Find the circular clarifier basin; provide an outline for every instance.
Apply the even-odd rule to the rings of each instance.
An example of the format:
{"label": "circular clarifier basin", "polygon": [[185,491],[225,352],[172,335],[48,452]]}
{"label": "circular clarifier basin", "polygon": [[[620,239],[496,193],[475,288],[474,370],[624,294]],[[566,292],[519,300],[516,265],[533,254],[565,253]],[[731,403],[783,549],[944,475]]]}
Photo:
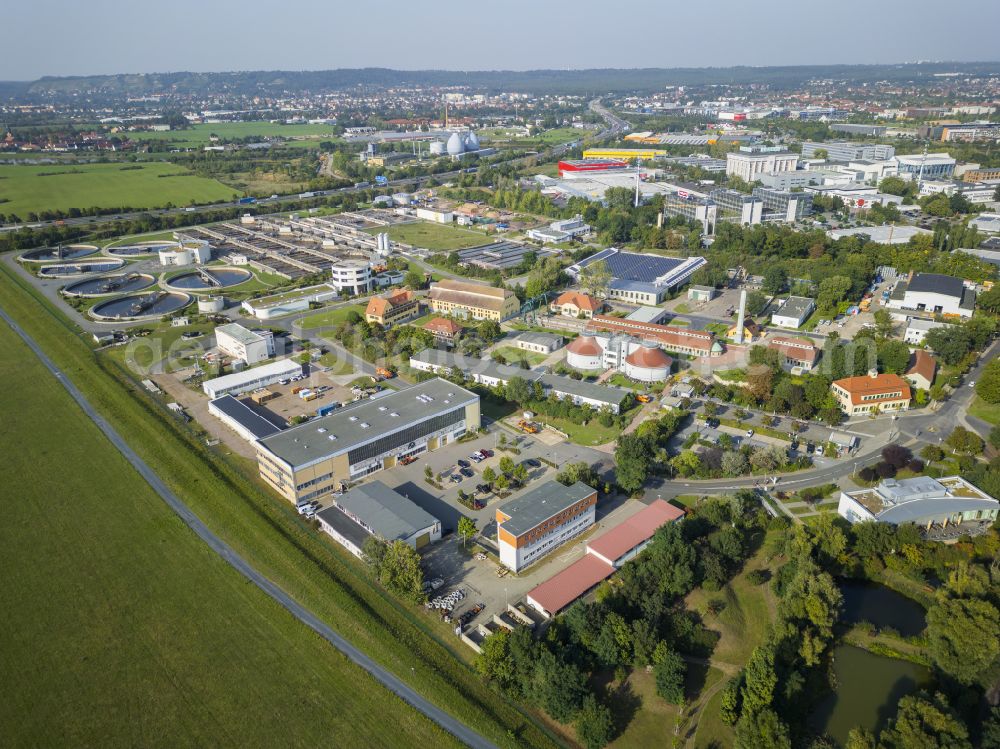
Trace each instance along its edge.
{"label": "circular clarifier basin", "polygon": [[94,306],[90,312],[94,318],[107,320],[138,320],[156,318],[178,311],[190,303],[191,297],[186,294],[175,292],[154,291],[144,294],[133,294],[112,299]]}
{"label": "circular clarifier basin", "polygon": [[73,296],[100,296],[112,294],[122,294],[140,291],[149,287],[155,283],[155,277],[147,274],[129,273],[127,274],[116,274],[86,279],[72,283],[63,289],[63,293]]}
{"label": "circular clarifier basin", "polygon": [[99,248],[95,245],[79,244],[72,244],[56,247],[44,248],[27,251],[19,256],[19,260],[35,262],[64,261],[74,260],[98,253]]}
{"label": "circular clarifier basin", "polygon": [[167,282],[167,287],[189,291],[202,292],[231,287],[246,282],[252,278],[252,274],[248,271],[240,269],[224,268],[206,268],[179,275],[172,278]]}
{"label": "circular clarifier basin", "polygon": [[125,265],[125,261],[121,259],[104,259],[81,263],[58,263],[39,267],[37,273],[44,278],[54,278],[74,276],[107,273],[121,269]]}
{"label": "circular clarifier basin", "polygon": [[177,243],[172,241],[151,241],[121,245],[117,245],[106,248],[105,252],[110,255],[117,256],[135,257],[156,255],[161,250],[177,247]]}

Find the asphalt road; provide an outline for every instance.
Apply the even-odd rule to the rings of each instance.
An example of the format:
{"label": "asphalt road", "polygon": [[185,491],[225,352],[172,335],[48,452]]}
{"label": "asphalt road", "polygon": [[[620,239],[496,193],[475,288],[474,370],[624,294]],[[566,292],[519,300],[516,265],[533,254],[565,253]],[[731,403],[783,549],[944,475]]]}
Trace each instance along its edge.
{"label": "asphalt road", "polygon": [[378,664],[343,638],[306,608],[299,604],[278,586],[260,573],[230,547],[209,530],[187,506],[131,448],[110,424],[94,410],[83,394],[47,356],[38,345],[1,307],[0,316],[8,325],[31,349],[47,369],[66,389],[77,404],[166,503],[210,548],[250,581],[285,608],[297,619],[329,642],[355,664],[363,668],[385,687],[468,746],[485,749],[496,749],[494,744],[447,713],[432,704],[390,672]]}

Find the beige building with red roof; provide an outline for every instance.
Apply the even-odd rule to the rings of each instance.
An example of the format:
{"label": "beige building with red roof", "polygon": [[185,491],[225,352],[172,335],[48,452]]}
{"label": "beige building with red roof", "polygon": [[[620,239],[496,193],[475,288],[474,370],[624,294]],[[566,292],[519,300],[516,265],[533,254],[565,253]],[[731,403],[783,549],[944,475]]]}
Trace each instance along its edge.
{"label": "beige building with red roof", "polygon": [[461,333],[465,329],[461,325],[454,321],[443,317],[435,317],[426,323],[423,328],[434,335],[436,339],[449,343],[454,341]]}
{"label": "beige building with red roof", "polygon": [[908,368],[904,377],[913,387],[924,390],[929,390],[934,381],[937,365],[935,358],[925,350],[918,349],[912,352]]}
{"label": "beige building with red roof", "polygon": [[716,341],[713,334],[708,331],[699,331],[686,328],[669,326],[660,324],[635,321],[602,315],[595,315],[588,325],[588,331],[605,331],[613,333],[623,333],[645,341],[653,341],[668,351],[695,356],[718,356],[724,352],[724,348],[720,342]]}
{"label": "beige building with red roof", "polygon": [[604,309],[604,303],[600,300],[585,293],[574,291],[565,291],[550,304],[550,311],[565,316],[590,318]]}
{"label": "beige building with red roof", "polygon": [[411,291],[403,289],[391,292],[383,295],[373,296],[369,301],[365,314],[366,322],[387,326],[419,316],[420,310],[419,301]]}
{"label": "beige building with red roof", "polygon": [[515,316],[520,308],[520,303],[512,291],[483,284],[453,279],[444,279],[430,285],[429,296],[431,309],[436,313],[454,315],[479,320],[492,320],[500,322]]}
{"label": "beige building with red roof", "polygon": [[841,408],[849,416],[875,413],[908,410],[911,398],[911,390],[909,384],[900,376],[893,374],[878,374],[873,370],[868,375],[849,377],[834,381],[831,385],[831,389]]}
{"label": "beige building with red roof", "polygon": [[811,340],[805,338],[776,336],[767,341],[767,347],[777,351],[784,357],[784,364],[805,371],[813,370],[820,355],[820,351]]}

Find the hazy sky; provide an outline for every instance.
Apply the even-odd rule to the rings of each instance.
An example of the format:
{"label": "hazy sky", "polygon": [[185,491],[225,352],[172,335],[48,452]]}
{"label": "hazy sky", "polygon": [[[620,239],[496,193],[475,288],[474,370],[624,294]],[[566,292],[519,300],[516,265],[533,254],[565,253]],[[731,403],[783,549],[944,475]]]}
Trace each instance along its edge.
{"label": "hazy sky", "polygon": [[0,80],[25,80],[47,75],[75,75],[136,72],[321,69],[374,66],[407,69],[493,69],[708,66],[894,62],[926,60],[984,61],[1000,59],[1000,3],[996,0],[877,0],[756,0],[630,0],[626,2],[587,0],[494,0],[490,2],[406,2],[402,0],[169,0],[165,2],[106,0],[33,0],[6,4]]}

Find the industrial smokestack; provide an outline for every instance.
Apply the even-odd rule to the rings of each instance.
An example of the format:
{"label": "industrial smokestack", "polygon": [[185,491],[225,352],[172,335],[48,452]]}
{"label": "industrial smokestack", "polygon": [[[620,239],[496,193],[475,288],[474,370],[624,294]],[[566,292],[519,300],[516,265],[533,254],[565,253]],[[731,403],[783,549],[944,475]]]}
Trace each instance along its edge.
{"label": "industrial smokestack", "polygon": [[744,323],[746,307],[747,292],[744,287],[741,291],[740,301],[737,318],[736,327],[735,343],[739,344],[743,343]]}

